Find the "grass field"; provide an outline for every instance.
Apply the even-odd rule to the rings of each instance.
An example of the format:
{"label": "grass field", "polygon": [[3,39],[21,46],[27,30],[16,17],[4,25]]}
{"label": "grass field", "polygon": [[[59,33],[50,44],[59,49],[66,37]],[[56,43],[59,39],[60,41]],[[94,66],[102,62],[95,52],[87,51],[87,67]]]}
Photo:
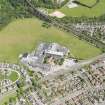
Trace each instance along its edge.
{"label": "grass field", "polygon": [[18,74],[14,71],[12,71],[10,75],[5,77],[5,76],[0,73],[0,81],[4,79],[8,79],[14,82],[15,81],[19,78]]}
{"label": "grass field", "polygon": [[16,98],[16,93],[11,93],[8,95],[4,95],[6,96],[1,99],[0,100],[0,105],[5,105],[5,101],[6,102],[8,103],[10,98]]}
{"label": "grass field", "polygon": [[[90,8],[84,7],[79,5],[79,6],[75,8],[71,8],[71,9],[66,6],[66,5],[60,9],[57,9],[62,12],[67,16],[71,16],[75,17],[75,16],[79,17],[83,16],[92,17],[97,16],[95,17],[105,14],[105,0],[100,0],[98,4],[97,2],[97,5],[92,8]],[[94,4],[96,0],[79,0],[80,2],[85,4],[90,5]],[[49,10],[49,12],[56,11],[54,10]]]}
{"label": "grass field", "polygon": [[20,54],[26,52],[32,51],[39,43],[44,41],[51,42],[56,42],[61,44],[67,47],[71,50],[71,52],[75,57],[83,59],[89,58],[97,55],[101,53],[101,51],[95,47],[91,45],[84,41],[82,41],[72,35],[72,33],[66,33],[57,29],[53,27],[52,27],[48,29],[42,27],[42,22],[36,19],[24,19],[22,20],[17,20],[12,22],[0,32],[0,60],[3,61],[17,62],[19,55]]}
{"label": "grass field", "polygon": [[91,5],[90,6],[96,3],[97,0],[78,0],[79,2],[87,5]]}
{"label": "grass field", "polygon": [[11,71],[13,72],[6,78],[9,79],[14,82],[19,78],[19,76],[15,71]]}
{"label": "grass field", "polygon": [[4,77],[0,72],[0,81],[4,79]]}

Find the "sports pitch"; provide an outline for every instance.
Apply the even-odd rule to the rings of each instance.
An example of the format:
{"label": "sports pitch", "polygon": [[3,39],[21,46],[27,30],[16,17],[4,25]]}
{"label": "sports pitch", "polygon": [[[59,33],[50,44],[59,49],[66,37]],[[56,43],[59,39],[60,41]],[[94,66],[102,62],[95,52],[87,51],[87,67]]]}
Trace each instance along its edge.
{"label": "sports pitch", "polygon": [[76,57],[81,59],[85,59],[90,58],[96,56],[102,52],[99,49],[84,41],[80,40],[72,35],[72,33],[67,33],[57,29],[53,27],[49,27],[51,28],[49,29],[42,27],[42,21],[41,21],[37,19],[24,19],[22,20],[17,20],[12,22],[0,32],[0,60],[3,61],[8,61],[12,63],[16,62],[17,63],[18,58],[20,54],[26,52],[30,52],[35,49],[40,42],[45,42],[43,41],[50,42],[56,42],[61,44],[69,48],[72,54]]}

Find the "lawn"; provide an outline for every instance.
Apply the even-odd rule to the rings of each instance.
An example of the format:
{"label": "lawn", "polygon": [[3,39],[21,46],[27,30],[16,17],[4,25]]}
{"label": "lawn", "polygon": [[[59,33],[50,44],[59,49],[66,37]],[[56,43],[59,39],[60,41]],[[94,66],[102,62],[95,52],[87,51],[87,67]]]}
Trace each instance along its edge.
{"label": "lawn", "polygon": [[19,76],[17,72],[13,71],[11,71],[11,74],[5,77],[5,75],[2,75],[0,72],[0,81],[4,79],[8,79],[14,82],[15,81],[19,78]]}
{"label": "lawn", "polygon": [[[57,9],[62,12],[67,16],[71,16],[76,17],[74,16],[79,17],[84,16],[91,17],[97,16],[95,17],[105,14],[105,0],[100,0],[98,4],[97,2],[97,5],[92,8],[90,8],[84,7],[79,5],[78,7],[74,8],[68,8],[66,5],[60,9]],[[79,0],[80,2],[91,6],[92,5],[94,4],[96,0]],[[52,12],[52,10],[48,10],[51,12]],[[54,9],[53,11],[55,11]]]}
{"label": "lawn", "polygon": [[61,44],[69,48],[72,54],[76,57],[81,59],[85,59],[93,57],[98,55],[102,52],[99,49],[84,41],[82,41],[72,35],[72,33],[67,33],[59,30],[53,27],[47,28],[42,27],[42,22],[39,20],[32,18],[34,19],[28,19],[16,20],[12,22],[0,32],[0,60],[3,61],[8,61],[14,63],[14,62],[17,63],[18,61],[19,54],[26,52],[30,52],[36,48],[39,43],[42,42],[56,42]]}
{"label": "lawn", "polygon": [[12,72],[6,79],[8,79],[14,82],[19,78],[19,74],[18,76],[17,72],[13,71]]}

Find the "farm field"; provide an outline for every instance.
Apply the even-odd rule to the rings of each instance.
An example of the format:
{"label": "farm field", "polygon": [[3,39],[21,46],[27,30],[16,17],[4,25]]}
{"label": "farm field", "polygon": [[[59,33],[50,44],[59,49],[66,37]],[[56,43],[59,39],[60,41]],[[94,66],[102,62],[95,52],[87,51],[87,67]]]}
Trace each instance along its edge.
{"label": "farm field", "polygon": [[[97,16],[95,17],[100,16],[104,14],[105,14],[105,0],[100,0],[93,8],[89,8],[82,6],[78,5],[78,7],[72,8],[68,8],[66,4],[64,7],[63,7],[59,9],[56,9],[59,11],[65,14],[66,16],[79,17],[83,16],[92,17]],[[95,0],[79,0],[80,2],[91,6],[92,5],[97,1]],[[56,11],[54,10],[47,10],[51,13],[52,11]]]}
{"label": "farm field", "polygon": [[84,41],[82,41],[72,35],[72,33],[66,33],[57,29],[53,27],[47,28],[42,27],[42,21],[41,21],[37,19],[33,18],[34,19],[28,19],[16,20],[12,22],[0,32],[0,60],[2,61],[6,61],[14,63],[15,62],[17,63],[19,59],[18,60],[19,54],[27,52],[31,52],[40,42],[45,42],[43,41],[50,42],[56,42],[61,44],[69,48],[72,54],[73,55],[78,58],[83,59],[87,59],[98,55],[102,52],[99,49]]}

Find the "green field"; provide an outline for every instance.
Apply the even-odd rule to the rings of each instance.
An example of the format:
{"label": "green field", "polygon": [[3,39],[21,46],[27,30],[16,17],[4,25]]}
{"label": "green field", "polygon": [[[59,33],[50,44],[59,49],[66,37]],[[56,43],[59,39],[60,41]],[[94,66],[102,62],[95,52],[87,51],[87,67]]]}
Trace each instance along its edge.
{"label": "green field", "polygon": [[66,33],[57,29],[53,27],[47,28],[42,27],[42,22],[36,19],[24,19],[22,20],[17,20],[12,22],[0,32],[0,60],[3,61],[17,62],[19,55],[20,54],[26,52],[31,52],[39,43],[44,41],[51,42],[56,42],[61,44],[67,47],[71,50],[71,52],[75,57],[83,59],[89,58],[95,56],[96,56],[102,52],[99,49],[84,41],[82,41],[72,35],[72,33]]}
{"label": "green field", "polygon": [[5,95],[1,100],[0,98],[0,103],[1,101],[0,105],[5,105],[5,101],[6,102],[8,103],[10,98],[16,98],[16,93],[10,93],[9,95]]}
{"label": "green field", "polygon": [[0,72],[0,81],[4,79],[4,77]]}
{"label": "green field", "polygon": [[19,76],[15,71],[11,71],[13,72],[6,78],[9,79],[14,82],[19,78]]}
{"label": "green field", "polygon": [[96,3],[97,0],[78,0],[79,2],[87,5],[91,5],[90,6]]}
{"label": "green field", "polygon": [[[66,5],[60,9],[57,10],[62,12],[67,16],[71,16],[76,17],[74,16],[79,17],[84,16],[91,17],[97,16],[95,17],[105,14],[105,0],[100,0],[98,4],[97,2],[97,5],[92,8],[90,8],[84,7],[79,5],[78,7],[74,8],[68,8]],[[92,5],[94,4],[96,0],[79,0],[80,2],[91,6]],[[56,10],[47,10],[50,12],[54,11]]]}
{"label": "green field", "polygon": [[4,79],[8,79],[14,82],[15,81],[19,78],[19,75],[14,71],[13,70],[9,76],[2,75],[0,72],[0,81]]}

